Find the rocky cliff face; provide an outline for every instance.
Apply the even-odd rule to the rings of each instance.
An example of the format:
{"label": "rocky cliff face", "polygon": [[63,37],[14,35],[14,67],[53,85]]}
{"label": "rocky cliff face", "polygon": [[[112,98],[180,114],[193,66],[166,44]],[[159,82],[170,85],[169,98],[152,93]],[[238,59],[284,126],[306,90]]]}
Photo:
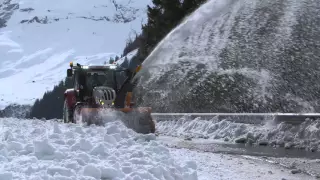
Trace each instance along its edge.
{"label": "rocky cliff face", "polygon": [[0,111],[0,118],[7,117],[22,118],[26,118],[29,112],[30,112],[31,106],[27,105],[20,105],[16,104],[12,104],[8,106],[5,109],[1,110]]}
{"label": "rocky cliff face", "polygon": [[6,27],[6,24],[7,22],[10,18],[14,12],[14,10],[20,9],[19,8],[19,4],[17,3],[15,3],[11,0],[5,0],[1,3],[0,1],[0,28]]}
{"label": "rocky cliff face", "polygon": [[316,1],[302,0],[246,0],[242,1],[224,0],[211,0],[201,7],[163,40],[144,63],[144,69],[136,76],[140,81],[136,89],[136,100],[141,105],[152,106],[158,112],[312,112],[319,111],[320,89],[319,79],[320,75],[320,18],[318,11],[320,3]]}

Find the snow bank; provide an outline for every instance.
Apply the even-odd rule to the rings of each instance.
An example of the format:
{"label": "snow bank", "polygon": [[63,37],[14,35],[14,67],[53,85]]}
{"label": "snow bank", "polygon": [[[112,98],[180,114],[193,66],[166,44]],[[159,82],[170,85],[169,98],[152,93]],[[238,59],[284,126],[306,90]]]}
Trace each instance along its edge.
{"label": "snow bank", "polygon": [[155,141],[154,135],[144,135],[138,134],[127,128],[120,122],[113,122],[107,123],[105,127],[92,126],[88,127],[72,124],[60,124],[54,121],[26,120],[12,119],[0,119],[0,137],[2,141],[0,143],[0,178],[8,180],[15,179],[26,180],[37,179],[75,179],[79,180],[110,179],[114,180],[119,179],[133,179],[137,180],[142,179],[171,179],[192,180],[197,179],[196,167],[193,162],[189,162],[190,166],[182,164],[177,164],[171,156],[169,150]]}
{"label": "snow bank", "polygon": [[293,148],[306,149],[312,151],[320,151],[320,120],[312,120],[308,119],[299,125],[285,124],[287,123],[276,123],[271,119],[261,123],[255,124],[250,124],[234,122],[227,120],[219,120],[216,118],[209,120],[204,120],[200,118],[190,119],[185,116],[177,120],[161,121],[157,122],[157,130],[162,134],[172,136],[184,136],[196,138],[201,138],[220,139],[226,141],[230,141],[238,143],[242,143],[258,145],[268,145],[278,147]]}

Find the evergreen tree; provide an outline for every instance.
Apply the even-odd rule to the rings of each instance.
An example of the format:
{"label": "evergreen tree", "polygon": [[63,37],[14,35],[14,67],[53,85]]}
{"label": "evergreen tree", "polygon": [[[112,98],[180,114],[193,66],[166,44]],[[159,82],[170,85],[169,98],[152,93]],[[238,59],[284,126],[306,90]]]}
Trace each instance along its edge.
{"label": "evergreen tree", "polygon": [[113,64],[114,63],[114,59],[111,57],[110,56],[109,63],[109,64]]}
{"label": "evergreen tree", "polygon": [[141,35],[136,35],[135,39],[133,40],[129,39],[128,41],[127,39],[126,45],[123,51],[123,55],[122,53],[121,58],[125,56],[132,51],[140,47],[142,38],[141,39]]}
{"label": "evergreen tree", "polygon": [[71,80],[67,77],[65,81],[61,81],[58,85],[54,86],[54,87],[52,91],[45,92],[42,98],[36,100],[34,103],[28,116],[31,118],[35,117],[36,118],[43,118],[50,119],[57,118],[61,119],[62,117],[64,99],[63,95],[65,91],[67,88],[71,88],[72,86]]}
{"label": "evergreen tree", "polygon": [[144,62],[144,60],[161,40],[174,28],[182,21],[185,16],[191,13],[203,3],[206,1],[204,0],[185,0],[182,2],[179,0],[153,0],[153,6],[147,6],[147,10],[148,20],[147,24],[142,26],[142,32],[139,38],[139,49],[138,54],[134,57],[136,61]]}
{"label": "evergreen tree", "polygon": [[184,0],[182,4],[182,10],[183,10],[185,15],[187,15],[191,13],[192,12],[203,3],[206,1],[203,0]]}

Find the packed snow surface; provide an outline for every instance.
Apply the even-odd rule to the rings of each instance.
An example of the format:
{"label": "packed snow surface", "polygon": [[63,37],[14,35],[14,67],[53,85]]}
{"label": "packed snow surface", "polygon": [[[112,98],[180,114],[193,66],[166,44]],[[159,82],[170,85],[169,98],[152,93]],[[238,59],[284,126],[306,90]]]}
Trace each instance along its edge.
{"label": "packed snow surface", "polygon": [[137,180],[145,179],[188,180],[197,180],[196,166],[194,161],[187,161],[177,164],[171,155],[169,150],[155,140],[157,138],[153,135],[144,135],[138,134],[127,128],[119,121],[107,123],[105,127],[89,126],[91,127],[72,124],[63,124],[53,121],[27,120],[15,119],[0,119],[0,180],[7,180],[17,179],[22,180],[38,180],[42,179],[47,180],[77,180],[111,179],[114,180],[118,179]]}
{"label": "packed snow surface", "polygon": [[183,136],[199,138],[219,139],[225,141],[231,141],[239,143],[266,145],[289,148],[299,148],[314,151],[320,151],[320,120],[312,120],[306,119],[301,125],[294,125],[282,122],[280,123],[276,123],[271,119],[267,119],[259,123],[246,123],[234,121],[226,119],[220,120],[216,117],[209,120],[198,118],[192,119],[187,116],[185,116],[178,119],[157,122],[157,130],[162,134],[172,136]]}
{"label": "packed snow surface", "polygon": [[141,23],[145,23],[147,16],[146,12],[147,4],[151,4],[151,0],[70,0],[66,1],[62,0],[43,0],[39,1],[33,0],[5,0],[0,2],[0,84],[6,84],[6,86],[0,90],[0,109],[11,103],[30,104],[34,102],[35,98],[41,97],[45,91],[52,89],[54,85],[58,83],[66,77],[66,69],[69,68],[69,62],[85,64],[102,64],[109,61],[110,57],[120,56],[129,37],[134,37],[136,32],[141,32]]}
{"label": "packed snow surface", "polygon": [[170,152],[174,158],[177,162],[194,161],[197,163],[198,175],[199,180],[251,180],[255,179],[264,180],[268,180],[272,179],[277,180],[306,180],[317,179],[301,173],[299,174],[293,174],[287,169],[283,167],[275,165],[252,159],[249,157],[232,155],[216,154],[205,152],[199,152],[186,149],[178,149],[170,148]]}

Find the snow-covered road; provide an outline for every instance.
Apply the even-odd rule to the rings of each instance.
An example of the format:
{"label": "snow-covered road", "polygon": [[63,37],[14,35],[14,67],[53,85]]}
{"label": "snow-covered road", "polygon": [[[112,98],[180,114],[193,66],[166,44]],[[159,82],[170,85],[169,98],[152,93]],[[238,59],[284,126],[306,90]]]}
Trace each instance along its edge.
{"label": "snow-covered road", "polygon": [[258,154],[246,148],[234,148],[237,146],[230,146],[230,144],[218,142],[213,140],[193,139],[185,140],[181,138],[165,136],[160,136],[156,139],[169,148],[171,154],[177,162],[190,161],[195,161],[197,165],[198,180],[204,180],[215,179],[222,180],[239,179],[243,180],[250,179],[302,179],[307,180],[316,179],[316,177],[320,177],[320,159],[315,159],[314,157],[308,158],[302,157],[298,158],[276,157],[269,157],[272,156],[280,156],[278,155],[264,153]]}
{"label": "snow-covered road", "polygon": [[75,179],[86,180],[91,180],[98,179],[105,180],[110,179],[114,180],[121,179],[130,180],[151,179],[174,180],[213,180],[211,179],[220,180],[235,179],[239,180],[256,179],[312,179],[312,177],[302,173],[292,174],[290,170],[284,167],[239,155],[231,155],[168,147],[168,142],[173,143],[179,142],[177,140],[151,135],[140,135],[124,127],[123,124],[117,121],[107,123],[105,127],[100,127],[92,126],[88,127],[74,124],[64,124],[52,121],[28,120],[10,119],[0,119],[0,180],[55,180],[71,180]]}
{"label": "snow-covered road", "polygon": [[303,174],[293,174],[286,168],[267,163],[262,162],[258,160],[255,160],[241,156],[233,155],[215,154],[208,152],[202,152],[194,151],[186,149],[170,149],[171,155],[175,158],[176,162],[190,161],[194,161],[197,163],[198,179],[201,180],[260,180],[300,180],[310,180],[316,178]]}

